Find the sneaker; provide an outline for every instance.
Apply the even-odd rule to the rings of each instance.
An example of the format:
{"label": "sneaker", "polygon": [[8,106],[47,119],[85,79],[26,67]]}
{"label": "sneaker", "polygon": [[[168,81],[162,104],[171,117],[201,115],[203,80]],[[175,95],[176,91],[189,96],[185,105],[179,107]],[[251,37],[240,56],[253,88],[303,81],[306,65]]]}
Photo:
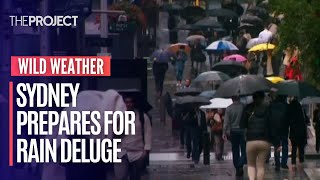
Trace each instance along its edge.
{"label": "sneaker", "polygon": [[283,169],[287,169],[288,171],[289,167],[286,165],[282,165],[281,168]]}

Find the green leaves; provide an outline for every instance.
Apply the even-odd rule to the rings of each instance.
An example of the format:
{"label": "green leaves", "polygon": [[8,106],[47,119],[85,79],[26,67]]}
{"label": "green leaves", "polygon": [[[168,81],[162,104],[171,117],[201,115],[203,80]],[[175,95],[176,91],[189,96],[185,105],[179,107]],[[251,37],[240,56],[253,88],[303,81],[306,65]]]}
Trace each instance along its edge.
{"label": "green leaves", "polygon": [[316,81],[320,80],[320,67],[315,64],[320,57],[320,1],[318,0],[270,0],[270,9],[276,14],[284,14],[284,18],[283,22],[279,25],[280,46],[281,48],[292,47],[296,46],[300,49],[301,53],[301,57],[300,58],[306,72],[312,81]]}

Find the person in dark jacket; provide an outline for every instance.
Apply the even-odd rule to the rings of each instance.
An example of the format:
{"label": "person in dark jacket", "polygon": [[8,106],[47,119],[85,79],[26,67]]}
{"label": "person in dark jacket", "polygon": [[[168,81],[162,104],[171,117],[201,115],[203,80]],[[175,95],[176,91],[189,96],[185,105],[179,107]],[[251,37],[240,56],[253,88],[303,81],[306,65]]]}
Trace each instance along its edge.
{"label": "person in dark jacket", "polygon": [[155,80],[155,85],[158,98],[160,98],[162,95],[163,89],[163,85],[165,77],[165,75],[168,69],[168,63],[165,63],[154,61],[153,66],[153,73]]}
{"label": "person in dark jacket", "polygon": [[[272,97],[272,100],[269,106],[270,112],[269,117],[270,115],[270,120],[271,122],[274,126],[276,128],[278,137],[280,137],[280,144],[282,147],[282,153],[281,164],[280,161],[280,151],[276,152],[275,153],[275,162],[276,168],[275,166],[276,171],[280,171],[280,167],[284,169],[288,169],[287,163],[288,157],[288,140],[289,128],[288,109],[288,105],[286,102],[286,96],[275,96],[277,97]],[[275,147],[276,149],[280,147]]]}
{"label": "person in dark jacket", "polygon": [[248,175],[250,180],[255,180],[256,176],[258,180],[263,180],[265,172],[265,163],[268,156],[271,145],[272,143],[275,147],[279,147],[279,141],[277,137],[276,133],[268,117],[269,112],[268,106],[264,104],[264,99],[265,95],[264,92],[256,92],[253,96],[253,103],[246,106],[243,112],[243,116],[240,123],[240,128],[246,129],[246,134],[247,142],[246,149],[248,168]]}
{"label": "person in dark jacket", "polygon": [[[195,75],[199,75],[197,74],[201,73],[203,62],[207,61],[206,60],[206,56],[205,56],[202,51],[203,47],[200,42],[198,39],[192,47],[191,45],[191,49],[190,56],[192,62],[191,67],[195,71]],[[194,69],[193,62],[196,62],[196,66]]]}
{"label": "person in dark jacket", "polygon": [[304,161],[305,147],[307,143],[307,126],[305,118],[301,104],[298,102],[297,98],[293,98],[290,103],[288,107],[288,113],[290,132],[290,136],[289,137],[291,141],[292,147],[292,156],[291,160],[293,168],[297,167],[296,166],[297,150],[299,151],[299,159],[300,163],[303,163]]}
{"label": "person in dark jacket", "polygon": [[316,133],[316,152],[319,153],[320,147],[320,104],[317,104],[316,108],[313,112],[313,120],[314,126]]}

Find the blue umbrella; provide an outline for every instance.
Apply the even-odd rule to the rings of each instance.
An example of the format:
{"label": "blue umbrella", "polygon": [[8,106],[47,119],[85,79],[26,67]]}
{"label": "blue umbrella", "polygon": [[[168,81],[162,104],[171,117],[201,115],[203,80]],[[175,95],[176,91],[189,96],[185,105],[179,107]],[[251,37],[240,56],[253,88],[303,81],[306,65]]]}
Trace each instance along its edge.
{"label": "blue umbrella", "polygon": [[210,44],[206,49],[208,51],[214,51],[221,50],[234,51],[239,50],[234,44],[228,41],[222,40],[218,40],[220,41],[216,41]]}
{"label": "blue umbrella", "polygon": [[167,50],[160,49],[155,51],[154,51],[150,57],[151,60],[154,61],[161,63],[167,63],[172,61],[175,60],[175,55],[169,51]]}

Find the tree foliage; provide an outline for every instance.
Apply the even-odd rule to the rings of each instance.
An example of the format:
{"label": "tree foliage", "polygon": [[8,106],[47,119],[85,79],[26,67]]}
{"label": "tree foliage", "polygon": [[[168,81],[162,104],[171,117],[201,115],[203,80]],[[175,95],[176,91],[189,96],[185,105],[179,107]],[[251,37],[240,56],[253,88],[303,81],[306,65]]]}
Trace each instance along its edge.
{"label": "tree foliage", "polygon": [[270,9],[276,14],[283,14],[284,18],[279,26],[280,45],[280,49],[283,49],[287,47],[298,47],[301,52],[300,60],[303,66],[304,72],[308,80],[310,80],[313,82],[319,82],[320,78],[320,1],[318,0],[270,0]]}

